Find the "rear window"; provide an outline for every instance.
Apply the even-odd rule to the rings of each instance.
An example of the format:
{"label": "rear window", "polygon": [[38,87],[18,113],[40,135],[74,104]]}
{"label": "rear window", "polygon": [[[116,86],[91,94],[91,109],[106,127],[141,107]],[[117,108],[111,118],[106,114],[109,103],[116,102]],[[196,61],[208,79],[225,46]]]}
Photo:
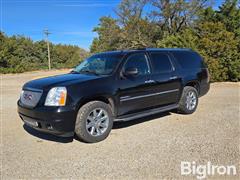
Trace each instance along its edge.
{"label": "rear window", "polygon": [[204,65],[203,61],[201,57],[198,53],[190,51],[182,52],[178,51],[180,52],[172,52],[172,53],[177,60],[180,65],[183,69],[187,69],[202,68],[204,67]]}
{"label": "rear window", "polygon": [[164,53],[155,52],[151,52],[153,53],[150,53],[152,65],[153,65],[153,69],[154,73],[162,73],[171,72],[172,70],[172,65],[171,63],[168,55]]}

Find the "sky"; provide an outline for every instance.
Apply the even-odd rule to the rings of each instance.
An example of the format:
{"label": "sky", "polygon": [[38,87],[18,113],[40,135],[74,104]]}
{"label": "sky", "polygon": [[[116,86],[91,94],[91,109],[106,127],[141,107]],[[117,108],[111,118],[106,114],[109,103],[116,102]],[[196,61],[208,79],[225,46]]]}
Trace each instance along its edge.
{"label": "sky", "polygon": [[[94,37],[98,37],[96,33],[91,30],[98,25],[100,17],[109,15],[114,17],[115,15],[114,10],[120,2],[120,0],[0,0],[1,31],[2,31],[9,36],[14,35],[22,35],[29,37],[35,41],[42,40],[44,37],[43,30],[48,29],[51,34],[49,36],[49,40],[54,43],[77,45],[87,50],[89,50],[92,41]],[[223,0],[215,0],[214,7],[217,8],[221,4]]]}

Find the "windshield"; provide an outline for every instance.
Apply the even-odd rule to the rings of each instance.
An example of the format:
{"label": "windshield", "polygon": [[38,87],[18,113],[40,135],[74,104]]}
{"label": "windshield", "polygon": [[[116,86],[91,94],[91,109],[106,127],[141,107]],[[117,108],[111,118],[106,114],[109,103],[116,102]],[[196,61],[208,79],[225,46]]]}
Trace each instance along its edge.
{"label": "windshield", "polygon": [[82,73],[90,73],[100,75],[104,75],[111,74],[115,69],[122,58],[122,55],[120,54],[96,54],[98,55],[94,55],[85,60],[73,70],[73,72]]}

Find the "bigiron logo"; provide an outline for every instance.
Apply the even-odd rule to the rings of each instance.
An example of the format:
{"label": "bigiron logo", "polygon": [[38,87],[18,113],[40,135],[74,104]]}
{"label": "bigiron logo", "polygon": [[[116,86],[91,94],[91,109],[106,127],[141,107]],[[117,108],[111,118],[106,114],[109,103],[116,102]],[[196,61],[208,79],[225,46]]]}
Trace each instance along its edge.
{"label": "bigiron logo", "polygon": [[206,176],[222,175],[227,176],[225,175],[232,176],[237,174],[236,166],[232,165],[222,166],[224,165],[214,165],[210,162],[207,162],[207,164],[203,165],[198,164],[197,165],[195,161],[191,162],[183,161],[181,163],[181,175],[187,176],[194,175],[192,176],[196,176],[197,179],[204,179],[208,177]]}

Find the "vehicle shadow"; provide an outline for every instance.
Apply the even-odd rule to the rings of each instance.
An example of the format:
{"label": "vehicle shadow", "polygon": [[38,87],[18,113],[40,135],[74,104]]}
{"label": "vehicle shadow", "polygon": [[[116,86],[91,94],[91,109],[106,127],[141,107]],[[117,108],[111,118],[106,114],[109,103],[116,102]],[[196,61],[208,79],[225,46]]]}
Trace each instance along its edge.
{"label": "vehicle shadow", "polygon": [[42,132],[40,132],[24,124],[23,127],[26,132],[32,135],[41,139],[48,140],[48,141],[52,141],[60,143],[69,143],[73,141],[73,137],[60,137],[53,135]]}
{"label": "vehicle shadow", "polygon": [[150,121],[155,120],[159,118],[165,117],[166,116],[171,115],[171,112],[163,112],[161,113],[160,113],[148,116],[141,118],[136,119],[128,121],[124,121],[114,122],[113,127],[113,129],[118,129],[127,128],[131,126],[143,123]]}

